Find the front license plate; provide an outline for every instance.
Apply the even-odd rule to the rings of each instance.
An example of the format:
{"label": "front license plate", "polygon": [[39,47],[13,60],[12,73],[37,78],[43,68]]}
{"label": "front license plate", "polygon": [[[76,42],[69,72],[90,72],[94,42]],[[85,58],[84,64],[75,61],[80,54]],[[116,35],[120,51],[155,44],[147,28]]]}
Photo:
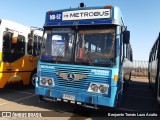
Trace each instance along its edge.
{"label": "front license plate", "polygon": [[63,95],[63,99],[70,100],[74,101],[75,100],[75,96],[64,94]]}

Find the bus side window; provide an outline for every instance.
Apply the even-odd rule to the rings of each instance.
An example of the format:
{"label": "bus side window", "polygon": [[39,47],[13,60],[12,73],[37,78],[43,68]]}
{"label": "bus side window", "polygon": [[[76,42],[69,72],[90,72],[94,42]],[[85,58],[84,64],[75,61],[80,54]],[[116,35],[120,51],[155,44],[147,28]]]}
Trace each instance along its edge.
{"label": "bus side window", "polygon": [[158,59],[158,51],[159,41],[157,41],[156,44],[156,49],[155,53],[156,51],[155,56],[156,54],[156,59]]}
{"label": "bus side window", "polygon": [[18,43],[12,43],[12,48],[13,48],[15,53],[19,53],[23,55],[24,53],[25,55],[25,37],[21,35],[18,35],[17,42]]}
{"label": "bus side window", "polygon": [[13,43],[13,37],[12,40],[11,47],[11,51],[10,51],[13,56],[13,60],[16,60],[22,57],[23,55],[24,57],[25,51],[25,37],[21,35],[17,35],[19,36],[15,39],[17,39],[15,43],[15,40]]}
{"label": "bus side window", "polygon": [[158,39],[157,48],[157,58],[158,60],[160,56],[159,51],[160,53],[159,49],[159,44],[160,46],[159,41]]}
{"label": "bus side window", "polygon": [[25,37],[21,35],[19,35],[15,37],[14,38],[13,33],[9,32],[4,32],[3,41],[3,61],[8,62],[13,62],[17,60],[23,56],[24,56],[25,52]]}
{"label": "bus side window", "polygon": [[3,50],[4,52],[12,50],[11,49],[11,45],[12,37],[12,33],[8,32],[4,32],[3,41]]}

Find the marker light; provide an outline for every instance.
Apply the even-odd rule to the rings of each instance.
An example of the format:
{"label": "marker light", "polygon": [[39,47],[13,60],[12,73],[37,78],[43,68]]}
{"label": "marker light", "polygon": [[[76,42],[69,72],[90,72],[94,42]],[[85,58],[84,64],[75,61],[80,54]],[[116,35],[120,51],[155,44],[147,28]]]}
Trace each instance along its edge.
{"label": "marker light", "polygon": [[118,75],[114,75],[114,81],[117,82],[118,82]]}
{"label": "marker light", "polygon": [[111,9],[113,7],[111,6],[104,6],[105,9]]}
{"label": "marker light", "polygon": [[51,11],[48,11],[48,13],[53,13],[53,10],[49,10]]}
{"label": "marker light", "polygon": [[84,7],[84,3],[82,1],[79,6],[82,7]]}

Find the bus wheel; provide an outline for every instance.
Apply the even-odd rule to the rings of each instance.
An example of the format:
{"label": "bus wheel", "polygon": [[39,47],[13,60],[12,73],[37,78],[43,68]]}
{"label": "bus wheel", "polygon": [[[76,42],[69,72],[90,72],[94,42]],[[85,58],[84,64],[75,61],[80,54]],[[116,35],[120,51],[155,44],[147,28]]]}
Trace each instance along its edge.
{"label": "bus wheel", "polygon": [[34,72],[31,74],[30,83],[30,85],[34,87],[35,87],[35,85],[37,74],[38,73]]}

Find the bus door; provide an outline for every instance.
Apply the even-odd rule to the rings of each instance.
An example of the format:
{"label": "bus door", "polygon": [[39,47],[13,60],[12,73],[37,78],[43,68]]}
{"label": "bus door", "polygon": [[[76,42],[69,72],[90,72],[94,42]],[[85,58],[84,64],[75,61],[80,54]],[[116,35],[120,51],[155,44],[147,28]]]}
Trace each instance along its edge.
{"label": "bus door", "polygon": [[40,45],[42,40],[42,36],[37,34],[33,31],[31,31],[31,33],[29,35],[28,44],[27,51],[30,56],[31,54],[31,59],[30,57],[31,61],[31,62],[36,61],[37,61],[37,56],[39,56],[40,49]]}
{"label": "bus door", "polygon": [[30,68],[32,72],[31,73],[30,75],[31,85],[33,85],[34,87],[35,83],[35,79],[37,75],[36,72],[37,74],[37,66],[38,58],[40,50],[41,40],[42,42],[42,36],[38,34],[34,31],[30,31],[32,32],[27,36],[29,36],[27,48],[27,52],[29,55],[29,56],[28,60],[31,68]]}

